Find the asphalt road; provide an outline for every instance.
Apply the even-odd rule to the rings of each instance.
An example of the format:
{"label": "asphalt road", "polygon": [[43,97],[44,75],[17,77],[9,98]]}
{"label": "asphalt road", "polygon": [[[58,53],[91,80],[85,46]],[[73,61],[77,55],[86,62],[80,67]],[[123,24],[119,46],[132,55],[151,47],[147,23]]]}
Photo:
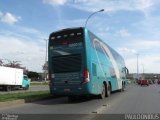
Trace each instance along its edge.
{"label": "asphalt road", "polygon": [[[109,98],[106,98],[102,100],[95,97],[87,99],[83,99],[71,102],[68,102],[68,101],[67,97],[55,98],[47,100],[31,103],[9,107],[9,106],[5,108],[0,108],[0,113],[21,114],[62,114],[67,115],[65,114],[79,115],[78,119],[83,119],[88,120],[97,118],[96,119],[98,120],[100,116],[96,116],[99,114],[118,114],[125,113],[123,114],[132,113],[160,113],[160,85],[155,84],[148,86],[150,87],[144,86],[143,87],[133,84],[128,86],[127,90],[123,92],[116,92],[112,94]],[[87,116],[90,115],[91,113],[91,116]]]}
{"label": "asphalt road", "polygon": [[[49,86],[47,85],[31,85],[29,89],[30,90],[26,90],[28,91],[45,91],[49,90]],[[16,90],[10,91],[9,92],[3,91],[1,89],[0,94],[14,93],[25,92],[27,91],[22,89],[18,89],[20,90]]]}

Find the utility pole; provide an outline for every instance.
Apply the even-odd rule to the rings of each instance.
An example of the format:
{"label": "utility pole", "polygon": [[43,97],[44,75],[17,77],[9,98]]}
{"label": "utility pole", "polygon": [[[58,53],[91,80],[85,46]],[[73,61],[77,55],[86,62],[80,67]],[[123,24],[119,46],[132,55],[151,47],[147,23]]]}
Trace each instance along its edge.
{"label": "utility pole", "polygon": [[47,78],[47,65],[48,67],[47,62],[47,49],[48,45],[47,47],[48,39],[44,39],[46,42],[46,46],[45,57],[44,70],[44,79],[46,82]]}
{"label": "utility pole", "polygon": [[139,69],[138,62],[138,58],[139,54],[135,54],[137,55],[137,79],[139,79]]}
{"label": "utility pole", "polygon": [[143,79],[145,79],[144,72],[144,64],[142,64],[143,70]]}

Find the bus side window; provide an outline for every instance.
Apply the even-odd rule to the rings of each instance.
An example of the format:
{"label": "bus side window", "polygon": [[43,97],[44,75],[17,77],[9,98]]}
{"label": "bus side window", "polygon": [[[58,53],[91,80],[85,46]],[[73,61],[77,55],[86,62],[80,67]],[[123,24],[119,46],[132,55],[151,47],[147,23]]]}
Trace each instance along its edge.
{"label": "bus side window", "polygon": [[96,64],[94,63],[92,63],[92,74],[93,76],[97,76],[97,71]]}

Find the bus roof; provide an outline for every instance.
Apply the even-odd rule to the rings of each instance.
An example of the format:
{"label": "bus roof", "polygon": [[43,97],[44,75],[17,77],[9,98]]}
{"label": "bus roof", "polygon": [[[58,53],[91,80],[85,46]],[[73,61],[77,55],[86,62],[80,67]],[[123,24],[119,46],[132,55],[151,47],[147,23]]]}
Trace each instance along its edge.
{"label": "bus roof", "polygon": [[72,31],[83,30],[85,28],[83,27],[77,27],[73,28],[67,28],[56,31],[51,33],[50,35],[54,35],[52,34],[56,35],[54,36],[58,35],[63,32]]}

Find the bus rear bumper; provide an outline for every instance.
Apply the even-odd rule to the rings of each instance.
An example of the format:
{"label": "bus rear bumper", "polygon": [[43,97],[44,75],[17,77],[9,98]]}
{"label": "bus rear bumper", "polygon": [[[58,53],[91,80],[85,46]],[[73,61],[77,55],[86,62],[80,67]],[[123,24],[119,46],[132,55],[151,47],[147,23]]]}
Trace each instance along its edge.
{"label": "bus rear bumper", "polygon": [[72,86],[68,87],[62,86],[50,86],[50,92],[52,95],[56,95],[69,96],[75,96],[88,95],[92,94],[86,86]]}

